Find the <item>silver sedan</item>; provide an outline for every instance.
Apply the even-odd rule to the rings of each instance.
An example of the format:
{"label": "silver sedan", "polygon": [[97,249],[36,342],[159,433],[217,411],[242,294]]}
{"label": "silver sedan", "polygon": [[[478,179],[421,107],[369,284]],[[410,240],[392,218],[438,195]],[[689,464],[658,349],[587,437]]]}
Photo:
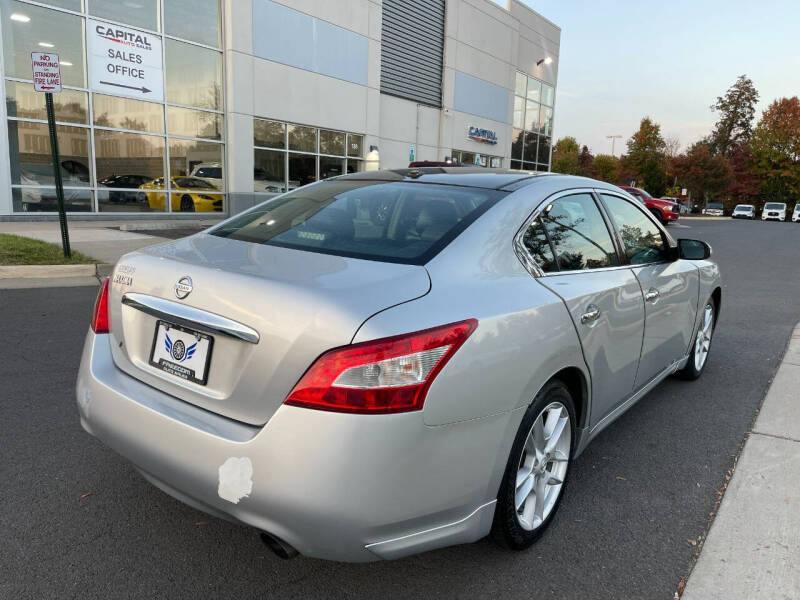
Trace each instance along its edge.
{"label": "silver sedan", "polygon": [[479,539],[492,532],[501,543],[516,551],[531,546],[553,519],[569,477],[571,463],[599,432],[670,374],[696,380],[705,368],[721,301],[720,275],[705,242],[673,239],[647,211],[618,187],[583,178],[505,171],[436,168],[354,174],[306,186],[266,202],[203,233],[125,255],[98,296],[77,382],[77,402],[83,427],[132,462],[147,480],[171,495],[203,511],[253,526],[279,556],[303,555],[345,561],[388,559]]}

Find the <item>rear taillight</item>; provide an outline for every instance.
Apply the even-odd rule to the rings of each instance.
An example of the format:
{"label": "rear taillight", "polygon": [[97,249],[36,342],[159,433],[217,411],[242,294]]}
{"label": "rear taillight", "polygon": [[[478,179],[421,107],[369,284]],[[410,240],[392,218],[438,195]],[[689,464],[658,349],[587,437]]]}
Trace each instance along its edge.
{"label": "rear taillight", "polygon": [[105,333],[109,333],[110,327],[110,323],[108,307],[108,298],[109,278],[106,278],[103,282],[97,296],[94,306],[91,327],[95,334]]}
{"label": "rear taillight", "polygon": [[290,405],[339,412],[382,414],[420,410],[423,406],[428,389],[439,372],[477,327],[478,321],[471,319],[422,331],[361,343],[331,350],[320,356],[291,391],[285,402]]}

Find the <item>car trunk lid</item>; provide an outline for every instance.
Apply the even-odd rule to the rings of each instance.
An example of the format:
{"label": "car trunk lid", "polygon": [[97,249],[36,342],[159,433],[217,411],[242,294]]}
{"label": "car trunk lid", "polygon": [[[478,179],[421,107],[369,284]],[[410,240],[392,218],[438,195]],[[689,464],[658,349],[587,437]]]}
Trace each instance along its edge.
{"label": "car trunk lid", "polygon": [[[238,241],[206,234],[200,234],[125,256],[116,267],[110,289],[112,351],[116,365],[130,375],[180,399],[219,414],[251,424],[265,424],[309,366],[325,350],[350,343],[362,322],[383,309],[423,296],[431,289],[428,274],[423,266],[378,262]],[[150,363],[155,343],[164,344],[163,336],[157,340],[157,325],[159,320],[212,337],[206,385],[178,378]],[[237,330],[248,335],[236,335]]]}

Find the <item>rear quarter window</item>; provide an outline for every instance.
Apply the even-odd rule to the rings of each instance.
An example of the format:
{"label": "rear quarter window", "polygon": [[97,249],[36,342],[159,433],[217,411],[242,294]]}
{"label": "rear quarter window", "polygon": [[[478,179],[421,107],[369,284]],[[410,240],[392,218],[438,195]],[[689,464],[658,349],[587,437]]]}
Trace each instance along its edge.
{"label": "rear quarter window", "polygon": [[507,193],[496,190],[424,183],[396,182],[391,183],[359,180],[335,180],[301,188],[267,202],[246,213],[231,219],[209,232],[213,235],[249,242],[364,259],[411,264],[425,264],[453,240],[476,219]]}

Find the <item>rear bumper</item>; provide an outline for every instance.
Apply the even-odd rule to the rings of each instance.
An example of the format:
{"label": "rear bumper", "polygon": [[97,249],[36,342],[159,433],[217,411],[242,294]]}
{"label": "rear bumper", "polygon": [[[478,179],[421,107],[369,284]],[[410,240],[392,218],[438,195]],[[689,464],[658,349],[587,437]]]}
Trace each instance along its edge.
{"label": "rear bumper", "polygon": [[244,523],[283,539],[304,555],[341,561],[363,561],[399,557],[444,546],[474,541],[488,534],[492,523],[497,482],[505,466],[509,434],[513,439],[524,409],[457,424],[435,427],[425,426],[421,412],[379,416],[349,415],[282,406],[262,428],[224,418],[169,396],[121,372],[112,362],[108,336],[88,332],[76,389],[82,427],[131,461],[153,484],[182,501],[214,515]]}

